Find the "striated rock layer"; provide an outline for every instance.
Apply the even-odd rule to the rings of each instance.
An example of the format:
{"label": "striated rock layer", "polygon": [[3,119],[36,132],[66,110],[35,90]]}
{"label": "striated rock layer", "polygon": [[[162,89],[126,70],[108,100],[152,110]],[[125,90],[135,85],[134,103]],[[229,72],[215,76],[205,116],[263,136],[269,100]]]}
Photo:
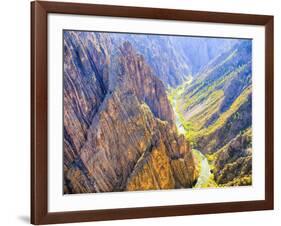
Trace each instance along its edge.
{"label": "striated rock layer", "polygon": [[176,127],[173,122],[174,118],[173,111],[169,103],[163,83],[155,76],[143,57],[135,51],[129,42],[124,42],[121,47],[116,48],[105,34],[64,31],[64,193],[108,192],[130,190],[166,189],[190,187],[197,178],[193,156],[188,143],[183,135],[178,135]]}

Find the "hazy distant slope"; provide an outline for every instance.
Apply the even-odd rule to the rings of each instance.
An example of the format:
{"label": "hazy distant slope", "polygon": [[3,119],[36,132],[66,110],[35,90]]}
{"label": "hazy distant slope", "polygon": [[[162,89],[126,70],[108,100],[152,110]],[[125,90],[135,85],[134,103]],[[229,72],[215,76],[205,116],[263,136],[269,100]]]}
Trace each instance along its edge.
{"label": "hazy distant slope", "polygon": [[176,36],[172,38],[173,40],[173,46],[180,51],[186,59],[188,59],[190,66],[191,64],[192,73],[195,77],[197,73],[198,73],[212,60],[224,52],[226,52],[236,44],[237,39],[216,38],[192,37]]}
{"label": "hazy distant slope", "polygon": [[133,45],[135,49],[145,57],[148,63],[154,71],[156,76],[162,80],[166,86],[176,87],[184,82],[188,78],[195,75],[207,65],[207,63],[223,52],[227,51],[236,43],[235,39],[204,38],[197,37],[181,36],[154,35],[114,33],[108,33],[114,43],[118,43],[128,41]]}

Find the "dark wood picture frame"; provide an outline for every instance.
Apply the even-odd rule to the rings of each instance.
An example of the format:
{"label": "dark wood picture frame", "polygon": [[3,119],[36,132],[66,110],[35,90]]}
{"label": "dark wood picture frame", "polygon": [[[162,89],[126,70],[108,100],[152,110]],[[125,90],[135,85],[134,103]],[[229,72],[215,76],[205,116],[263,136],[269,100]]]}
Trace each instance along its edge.
{"label": "dark wood picture frame", "polygon": [[[273,209],[274,198],[273,193],[273,120],[273,86],[274,88],[273,75],[273,16],[240,14],[164,9],[115,6],[53,2],[45,2],[37,1],[31,3],[31,224],[44,224],[106,220],[172,216],[243,211],[266,210]],[[48,22],[47,18],[49,13],[86,15],[109,16],[131,18],[140,18],[170,20],[238,24],[261,25],[265,26],[265,139],[265,200],[221,203],[199,204],[153,207],[98,210],[63,212],[48,212],[48,145],[48,104],[47,39],[47,30]]]}

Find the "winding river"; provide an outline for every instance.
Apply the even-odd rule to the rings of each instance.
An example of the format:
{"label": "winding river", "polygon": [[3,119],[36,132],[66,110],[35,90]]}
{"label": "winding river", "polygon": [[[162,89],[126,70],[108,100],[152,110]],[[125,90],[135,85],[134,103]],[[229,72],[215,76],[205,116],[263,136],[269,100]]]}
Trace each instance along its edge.
{"label": "winding river", "polygon": [[198,161],[201,165],[201,167],[198,179],[197,178],[197,182],[194,187],[195,188],[197,188],[208,187],[209,183],[213,181],[212,176],[211,170],[207,159],[201,152],[195,149],[192,149],[193,153],[197,153],[193,155],[196,156],[196,157]]}
{"label": "winding river", "polygon": [[[198,188],[207,187],[211,183],[215,183],[213,180],[213,179],[210,166],[207,158],[203,155],[201,151],[194,149],[192,149],[192,151],[194,155],[197,160],[198,164],[200,164],[200,171],[199,176],[195,185],[194,188]],[[175,114],[175,121],[179,134],[185,134],[185,130],[180,120],[178,112],[176,111],[176,107],[177,101],[176,103],[176,98],[174,98],[172,104],[173,109]]]}

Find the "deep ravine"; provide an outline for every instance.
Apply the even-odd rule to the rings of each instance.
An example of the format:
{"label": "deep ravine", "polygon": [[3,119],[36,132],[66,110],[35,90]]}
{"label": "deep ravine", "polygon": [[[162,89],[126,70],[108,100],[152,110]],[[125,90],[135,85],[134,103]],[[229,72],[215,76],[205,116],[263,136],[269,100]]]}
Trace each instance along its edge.
{"label": "deep ravine", "polygon": [[[211,167],[209,163],[207,158],[200,150],[192,149],[193,154],[197,161],[199,165],[200,172],[196,184],[192,187],[195,188],[218,187],[215,181],[214,180],[214,176],[212,172],[211,171]],[[171,101],[171,104],[174,111],[175,119],[175,123],[177,127],[179,135],[180,134],[185,134],[186,132],[184,127],[179,117],[179,114],[176,109],[177,103],[177,98],[173,97]]]}

